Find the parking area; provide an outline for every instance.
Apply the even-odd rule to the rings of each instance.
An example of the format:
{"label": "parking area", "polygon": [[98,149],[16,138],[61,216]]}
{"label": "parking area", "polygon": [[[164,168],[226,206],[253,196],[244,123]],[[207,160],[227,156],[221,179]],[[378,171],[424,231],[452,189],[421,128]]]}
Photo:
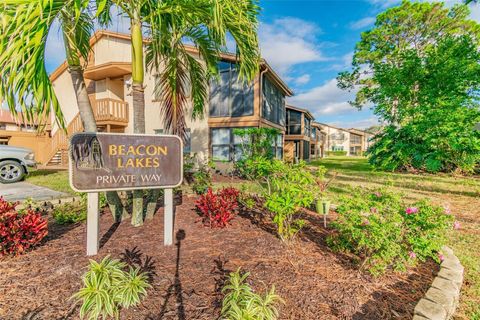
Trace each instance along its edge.
{"label": "parking area", "polygon": [[31,184],[27,182],[18,182],[11,184],[0,184],[0,196],[9,201],[22,201],[30,198],[34,200],[48,200],[61,198],[70,196],[68,194],[56,191],[43,187]]}

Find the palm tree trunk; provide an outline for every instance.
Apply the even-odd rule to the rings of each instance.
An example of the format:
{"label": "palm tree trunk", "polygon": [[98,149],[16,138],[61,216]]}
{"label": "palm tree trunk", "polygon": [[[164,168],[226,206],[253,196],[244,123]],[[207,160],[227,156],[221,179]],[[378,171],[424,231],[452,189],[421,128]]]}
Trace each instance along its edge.
{"label": "palm tree trunk", "polygon": [[[143,84],[144,80],[143,42],[141,23],[140,19],[132,19],[131,25],[132,59],[132,85],[133,105],[134,133],[141,134],[145,134],[145,101]],[[133,193],[132,225],[137,226],[141,226],[143,223],[144,208],[143,199],[143,190],[135,190]]]}
{"label": "palm tree trunk", "polygon": [[79,66],[70,66],[69,69],[71,76],[75,92],[80,115],[81,120],[85,131],[88,132],[97,132],[97,128],[93,110],[90,102],[83,75],[83,69]]}
{"label": "palm tree trunk", "polygon": [[[72,47],[69,43],[68,38],[64,32],[64,39],[67,61],[69,65],[68,69],[70,73],[79,111],[80,116],[85,132],[97,132],[97,127],[92,106],[91,105],[83,75],[83,69],[81,66],[80,60],[77,54],[72,54]],[[126,212],[117,193],[115,192],[107,192],[106,196],[108,204],[114,218],[115,222],[120,221],[121,217],[125,216]],[[63,30],[72,30],[67,27]],[[68,23],[68,20],[64,20],[64,23]]]}

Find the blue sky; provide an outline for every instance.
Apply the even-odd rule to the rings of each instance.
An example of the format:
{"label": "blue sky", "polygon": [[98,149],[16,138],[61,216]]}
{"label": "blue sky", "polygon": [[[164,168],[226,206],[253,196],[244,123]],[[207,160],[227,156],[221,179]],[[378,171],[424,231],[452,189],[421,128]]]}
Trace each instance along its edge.
{"label": "blue sky", "polygon": [[[289,99],[289,103],[311,110],[317,121],[348,128],[353,127],[364,128],[379,122],[369,109],[358,111],[347,103],[353,98],[353,93],[344,92],[337,88],[335,78],[339,71],[348,70],[355,45],[360,39],[361,32],[371,28],[375,20],[375,16],[390,6],[398,4],[399,0],[267,0],[259,0],[263,9],[260,18],[259,35],[262,54],[295,92],[295,96]],[[49,39],[47,50],[47,66],[50,72],[63,61],[63,47],[58,32],[54,30]],[[128,31],[128,20],[119,18],[111,29],[115,31],[124,32]],[[480,22],[480,5],[472,6],[472,18]],[[460,1],[451,0],[446,3],[450,5]]]}

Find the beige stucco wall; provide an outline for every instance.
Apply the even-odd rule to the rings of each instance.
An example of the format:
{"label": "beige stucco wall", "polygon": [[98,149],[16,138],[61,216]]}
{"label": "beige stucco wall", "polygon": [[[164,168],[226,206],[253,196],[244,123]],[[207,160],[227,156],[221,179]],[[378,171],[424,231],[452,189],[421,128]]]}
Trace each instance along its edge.
{"label": "beige stucco wall", "polygon": [[[76,99],[75,91],[74,91],[70,73],[66,69],[53,83],[53,87],[57,96],[66,124],[68,125],[78,113],[78,107]],[[58,130],[58,126],[56,125],[54,116],[52,113],[52,133],[54,133]]]}
{"label": "beige stucco wall", "polygon": [[131,62],[131,48],[129,40],[120,39],[107,36],[103,36],[94,46],[95,58],[95,64],[98,65],[103,64],[109,62]]}
{"label": "beige stucco wall", "polygon": [[44,150],[49,150],[50,140],[47,135],[40,135],[36,133],[19,131],[14,131],[0,130],[0,136],[5,137],[10,137],[8,141],[8,146],[14,146],[21,147],[31,149],[35,154],[35,159],[43,164],[50,159],[46,158],[48,154]]}
{"label": "beige stucco wall", "polygon": [[[322,125],[323,130],[327,133],[326,140],[326,144],[325,151],[332,151],[332,147],[335,146],[343,146],[343,151],[347,151],[347,155],[350,155],[350,134],[348,131],[328,126],[324,126]],[[342,140],[336,139],[334,138],[339,136],[338,135],[343,133],[344,139]]]}
{"label": "beige stucco wall", "polygon": [[[204,109],[205,113],[203,119],[191,120],[192,108],[192,104],[190,103],[185,113],[186,117],[186,125],[191,131],[191,149],[192,153],[196,153],[200,161],[206,161],[208,158],[209,138],[207,106]],[[145,103],[146,133],[153,134],[156,129],[163,129],[162,106],[161,101],[155,101],[154,91],[155,89],[155,78],[153,73],[147,72],[145,76]]]}

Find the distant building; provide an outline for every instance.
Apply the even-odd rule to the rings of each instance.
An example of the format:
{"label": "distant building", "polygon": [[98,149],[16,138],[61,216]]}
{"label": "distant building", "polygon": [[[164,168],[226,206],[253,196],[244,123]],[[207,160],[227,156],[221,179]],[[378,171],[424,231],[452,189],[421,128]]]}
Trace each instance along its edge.
{"label": "distant building", "polygon": [[284,159],[287,161],[296,161],[300,160],[309,161],[311,153],[312,129],[312,125],[314,118],[312,114],[308,110],[288,105],[286,107],[286,114],[285,149]]}

